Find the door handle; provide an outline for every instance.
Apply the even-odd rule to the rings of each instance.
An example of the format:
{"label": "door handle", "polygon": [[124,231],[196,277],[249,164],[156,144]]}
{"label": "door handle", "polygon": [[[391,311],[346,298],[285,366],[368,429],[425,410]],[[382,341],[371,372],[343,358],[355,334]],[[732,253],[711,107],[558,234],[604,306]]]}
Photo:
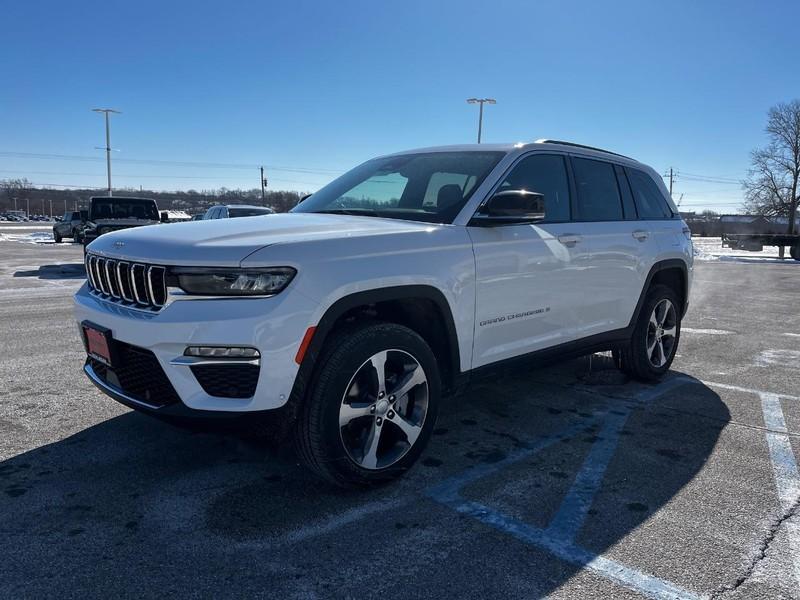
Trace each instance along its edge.
{"label": "door handle", "polygon": [[576,234],[563,234],[558,236],[558,241],[564,245],[568,247],[572,247],[582,240],[582,237]]}
{"label": "door handle", "polygon": [[636,230],[632,232],[632,236],[636,239],[641,242],[644,242],[649,236],[649,232],[648,232],[644,230]]}

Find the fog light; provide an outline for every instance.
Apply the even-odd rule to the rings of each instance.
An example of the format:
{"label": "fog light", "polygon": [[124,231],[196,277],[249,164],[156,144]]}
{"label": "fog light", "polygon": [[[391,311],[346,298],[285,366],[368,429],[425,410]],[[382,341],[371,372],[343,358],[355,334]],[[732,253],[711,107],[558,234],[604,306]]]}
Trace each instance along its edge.
{"label": "fog light", "polygon": [[261,355],[257,349],[245,347],[222,347],[201,346],[197,347],[187,347],[184,353],[185,356],[212,358],[257,358]]}

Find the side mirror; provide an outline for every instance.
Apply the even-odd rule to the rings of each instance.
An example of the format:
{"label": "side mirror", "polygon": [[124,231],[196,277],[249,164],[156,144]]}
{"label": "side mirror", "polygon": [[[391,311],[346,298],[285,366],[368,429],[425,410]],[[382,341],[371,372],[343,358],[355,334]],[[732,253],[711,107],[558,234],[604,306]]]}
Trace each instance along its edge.
{"label": "side mirror", "polygon": [[545,217],[544,195],[539,193],[520,189],[518,190],[506,190],[498,192],[491,197],[472,218],[470,225],[487,227],[503,225],[534,223],[542,221]]}

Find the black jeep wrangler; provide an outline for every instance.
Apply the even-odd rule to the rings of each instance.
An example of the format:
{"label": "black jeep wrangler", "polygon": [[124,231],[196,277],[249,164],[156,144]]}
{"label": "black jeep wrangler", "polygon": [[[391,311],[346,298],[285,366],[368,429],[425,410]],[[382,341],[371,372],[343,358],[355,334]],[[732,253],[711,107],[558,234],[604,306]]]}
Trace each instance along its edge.
{"label": "black jeep wrangler", "polygon": [[84,248],[98,237],[108,232],[140,226],[158,224],[161,220],[156,201],[148,198],[122,197],[91,197],[88,221],[80,233]]}

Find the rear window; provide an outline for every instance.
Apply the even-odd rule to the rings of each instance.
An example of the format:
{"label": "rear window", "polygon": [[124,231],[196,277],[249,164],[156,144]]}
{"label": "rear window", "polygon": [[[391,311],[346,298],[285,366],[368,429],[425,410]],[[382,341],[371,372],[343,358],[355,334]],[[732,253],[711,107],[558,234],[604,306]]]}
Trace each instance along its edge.
{"label": "rear window", "polygon": [[155,203],[151,201],[116,199],[107,198],[109,199],[102,199],[94,200],[91,205],[92,219],[142,219],[158,221],[159,217]]}
{"label": "rear window", "polygon": [[272,210],[265,208],[237,208],[229,207],[228,212],[230,218],[242,217],[255,216],[262,215],[271,214]]}
{"label": "rear window", "polygon": [[666,199],[656,184],[650,176],[640,170],[631,168],[627,168],[628,178],[631,186],[639,217],[644,220],[651,219],[662,219],[673,217],[673,212],[668,205]]}
{"label": "rear window", "polygon": [[584,221],[610,221],[623,220],[623,213],[621,200],[613,165],[609,163],[589,159],[573,158],[572,162],[578,195],[577,209],[578,208],[577,220]]}

